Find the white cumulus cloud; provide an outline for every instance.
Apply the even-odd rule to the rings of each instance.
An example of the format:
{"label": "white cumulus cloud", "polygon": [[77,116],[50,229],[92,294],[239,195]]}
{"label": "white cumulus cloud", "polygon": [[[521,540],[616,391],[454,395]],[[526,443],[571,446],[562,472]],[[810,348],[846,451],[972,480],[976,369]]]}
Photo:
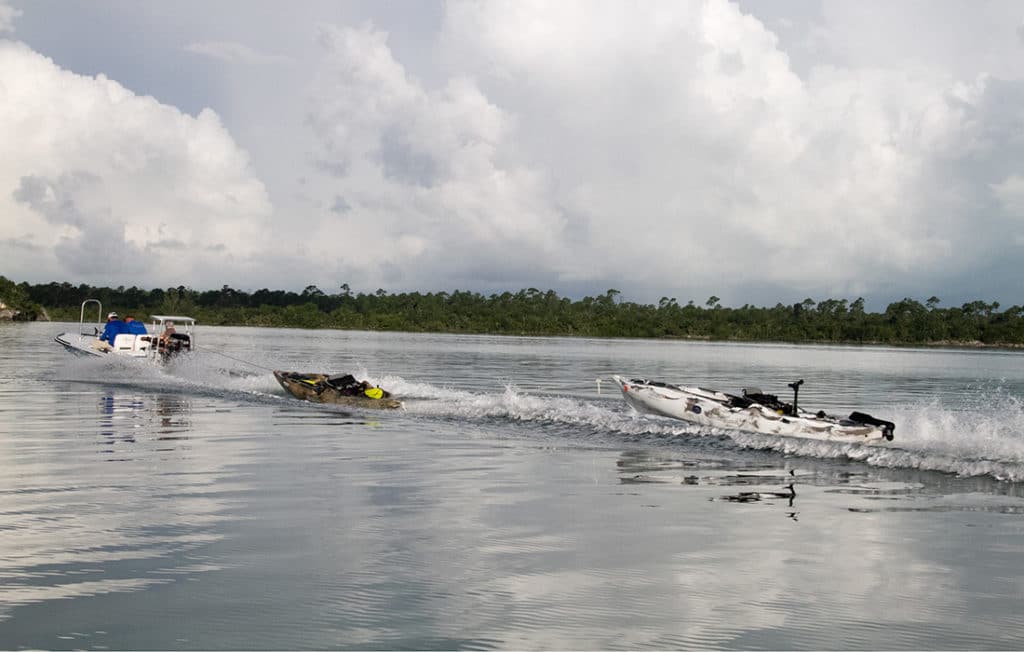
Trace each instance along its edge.
{"label": "white cumulus cloud", "polygon": [[552,201],[545,172],[514,163],[508,152],[515,147],[515,120],[487,99],[470,77],[452,76],[441,88],[429,89],[410,76],[390,52],[386,34],[367,25],[360,28],[326,28],[321,35],[325,55],[311,100],[308,122],[320,146],[314,154],[319,169],[322,200],[321,218],[306,236],[323,257],[340,259],[357,268],[371,269],[391,282],[416,287],[428,279],[467,282],[485,277],[515,281],[529,276],[537,260],[557,258],[564,219]]}
{"label": "white cumulus cloud", "polygon": [[439,41],[448,81],[431,88],[395,59],[386,33],[372,27],[328,29],[323,38],[328,51],[312,99],[309,124],[322,147],[317,153],[323,207],[346,206],[321,221],[321,242],[333,242],[368,267],[385,260],[395,282],[417,288],[417,279],[444,279],[432,285],[457,286],[466,279],[504,281],[512,288],[532,283],[626,287],[636,292],[699,292],[702,287],[753,300],[742,288],[821,294],[908,292],[924,278],[968,270],[1003,245],[1005,221],[992,187],[1016,164],[994,133],[1013,134],[1012,110],[994,100],[998,94],[1014,92],[1016,82],[1000,83],[981,74],[966,81],[910,60],[890,68],[820,65],[801,77],[769,28],[731,3],[497,2],[450,4]]}
{"label": "white cumulus cloud", "polygon": [[[0,103],[7,156],[0,163],[0,201],[10,218],[0,225],[0,254],[21,264],[71,273],[66,261],[92,259],[100,243],[87,241],[78,224],[106,224],[102,243],[121,242],[120,258],[184,255],[208,262],[189,267],[196,286],[305,286],[433,290],[548,288],[576,295],[616,288],[636,300],[721,298],[727,303],[791,301],[829,296],[875,300],[936,295],[943,299],[1019,296],[1020,179],[1024,177],[1024,77],[1018,28],[1024,15],[1017,3],[862,2],[823,0],[813,6],[720,0],[669,2],[489,0],[405,6],[305,3],[295,9],[225,4],[210,12],[122,10],[135,32],[165,37],[118,41],[105,58],[101,38],[76,33],[58,45],[38,35],[65,14],[27,4],[18,37],[52,47],[60,68],[24,46],[5,45],[0,93],[18,93],[18,101]],[[73,74],[76,64],[119,80]],[[88,4],[74,7],[79,21],[98,11]],[[195,54],[244,65],[214,66]],[[173,105],[218,108],[186,114]]]}
{"label": "white cumulus cloud", "polygon": [[64,70],[21,43],[0,40],[0,137],[5,153],[0,162],[0,254],[26,280],[65,280],[125,284],[198,282],[214,273],[244,279],[243,267],[263,250],[270,205],[262,183],[253,177],[246,153],[234,142],[215,113],[206,109],[194,118],[149,97],[139,96],[104,76],[86,77]]}

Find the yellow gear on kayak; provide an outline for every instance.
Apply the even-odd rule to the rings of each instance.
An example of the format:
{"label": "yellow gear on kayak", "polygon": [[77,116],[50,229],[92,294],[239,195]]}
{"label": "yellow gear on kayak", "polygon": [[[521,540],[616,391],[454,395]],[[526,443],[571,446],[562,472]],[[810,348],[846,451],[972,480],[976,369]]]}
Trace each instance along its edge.
{"label": "yellow gear on kayak", "polygon": [[383,398],[383,391],[379,388],[376,387],[365,390],[364,394],[368,397],[372,399],[379,399]]}

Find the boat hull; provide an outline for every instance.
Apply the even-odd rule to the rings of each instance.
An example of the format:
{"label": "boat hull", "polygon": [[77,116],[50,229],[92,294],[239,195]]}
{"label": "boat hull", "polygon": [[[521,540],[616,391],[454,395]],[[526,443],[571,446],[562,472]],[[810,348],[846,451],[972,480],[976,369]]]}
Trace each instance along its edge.
{"label": "boat hull", "polygon": [[53,340],[60,344],[69,352],[76,355],[86,357],[104,357],[104,353],[94,348],[92,343],[96,338],[67,332],[57,335]]}
{"label": "boat hull", "polygon": [[833,442],[854,443],[878,443],[892,440],[892,428],[888,427],[854,422],[829,416],[819,417],[802,411],[798,416],[784,415],[758,404],[741,407],[727,406],[730,397],[724,393],[692,387],[666,386],[662,383],[652,384],[648,381],[631,380],[618,376],[613,376],[627,402],[637,410],[684,421],[702,426]]}
{"label": "boat hull", "polygon": [[60,344],[69,352],[79,356],[100,358],[113,357],[145,358],[150,357],[149,346],[137,346],[133,344],[126,347],[114,349],[101,343],[97,335],[86,333],[65,332],[55,336],[54,341]]}
{"label": "boat hull", "polygon": [[54,341],[63,346],[67,351],[80,357],[113,359],[122,358],[141,360],[149,360],[155,363],[163,363],[191,349],[189,348],[174,348],[164,347],[158,337],[149,335],[121,334],[117,336],[113,348],[100,340],[98,334],[66,332],[55,336]]}
{"label": "boat hull", "polygon": [[277,370],[273,372],[275,378],[288,394],[298,399],[318,403],[323,403],[343,405],[354,407],[374,409],[394,409],[402,407],[402,403],[398,400],[393,398],[385,398],[375,399],[364,396],[353,396],[342,394],[333,388],[323,385],[322,381],[328,377],[324,374],[306,374],[295,372]]}

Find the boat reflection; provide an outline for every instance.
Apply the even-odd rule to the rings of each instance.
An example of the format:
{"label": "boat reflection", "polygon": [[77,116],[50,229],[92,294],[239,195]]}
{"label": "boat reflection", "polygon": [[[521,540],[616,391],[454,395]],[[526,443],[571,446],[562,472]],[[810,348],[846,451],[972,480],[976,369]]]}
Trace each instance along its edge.
{"label": "boat reflection", "polygon": [[708,500],[725,504],[783,505],[790,508],[786,515],[796,520],[798,513],[795,509],[800,497],[804,508],[823,501],[851,512],[954,511],[1016,514],[1024,511],[1019,500],[1024,497],[1024,484],[1001,482],[987,476],[964,477],[935,471],[873,468],[850,460],[819,460],[807,458],[778,459],[767,456],[760,462],[743,462],[697,453],[682,454],[656,449],[632,449],[621,452],[616,463],[620,483],[624,485],[676,485],[706,491]]}
{"label": "boat reflection", "polygon": [[168,441],[187,440],[192,427],[192,399],[184,395],[173,395],[133,393],[128,394],[108,388],[99,399],[97,425],[102,441],[111,444],[135,444],[142,438],[151,441]]}

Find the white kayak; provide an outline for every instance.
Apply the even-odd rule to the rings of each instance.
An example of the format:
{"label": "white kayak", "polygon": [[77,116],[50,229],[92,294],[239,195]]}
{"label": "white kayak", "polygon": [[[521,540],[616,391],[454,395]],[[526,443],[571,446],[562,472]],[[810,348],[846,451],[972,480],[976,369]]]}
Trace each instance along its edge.
{"label": "white kayak", "polygon": [[[704,426],[844,443],[862,443],[870,441],[892,441],[895,426],[892,422],[878,419],[861,412],[852,412],[847,419],[825,414],[822,410],[816,413],[803,411],[794,404],[781,402],[775,396],[752,389],[743,390],[742,397],[697,387],[686,387],[642,379],[627,379],[616,374],[613,378],[619,386],[626,401],[637,410],[677,419]],[[794,397],[803,380],[790,385],[794,390]]]}

